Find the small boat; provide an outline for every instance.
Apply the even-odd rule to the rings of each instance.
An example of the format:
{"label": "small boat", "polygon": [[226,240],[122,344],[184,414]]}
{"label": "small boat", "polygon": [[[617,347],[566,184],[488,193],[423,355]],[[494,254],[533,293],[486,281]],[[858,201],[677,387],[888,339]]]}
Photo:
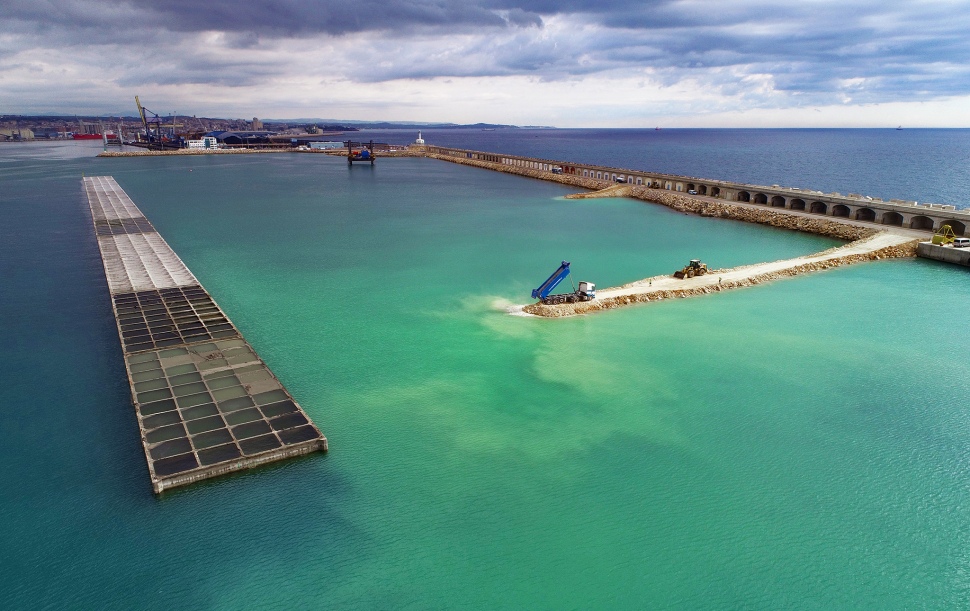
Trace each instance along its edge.
{"label": "small boat", "polygon": [[901,125],[896,128],[897,132],[898,131],[903,129]]}

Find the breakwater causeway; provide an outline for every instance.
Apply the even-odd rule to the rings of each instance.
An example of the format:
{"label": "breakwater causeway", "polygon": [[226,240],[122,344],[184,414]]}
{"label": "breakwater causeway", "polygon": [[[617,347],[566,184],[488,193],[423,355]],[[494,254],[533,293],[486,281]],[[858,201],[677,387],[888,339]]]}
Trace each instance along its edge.
{"label": "breakwater causeway", "polygon": [[[704,295],[727,290],[753,286],[769,281],[867,261],[917,256],[919,242],[931,231],[947,224],[961,235],[965,232],[970,213],[956,210],[954,206],[932,205],[923,207],[941,214],[934,217],[910,214],[908,220],[895,208],[919,205],[914,202],[890,201],[880,215],[878,201],[857,196],[862,202],[833,203],[847,199],[838,194],[812,201],[807,213],[805,200],[770,194],[772,190],[720,181],[714,186],[693,179],[590,166],[573,166],[560,162],[511,157],[487,153],[427,147],[428,157],[595,190],[590,192],[571,195],[566,198],[629,197],[663,205],[685,213],[757,223],[851,241],[848,245],[805,257],[713,271],[706,275],[688,279],[677,279],[667,275],[648,278],[618,287],[599,289],[594,301],[551,305],[536,303],[510,307],[510,312],[557,318],[613,309],[628,305]],[[737,201],[724,201],[718,198],[733,198]]]}
{"label": "breakwater causeway", "polygon": [[212,477],[326,449],[326,439],[171,248],[113,178],[101,176],[83,179],[110,293],[135,410],[154,493]]}
{"label": "breakwater causeway", "polygon": [[[633,187],[641,187],[655,191],[633,191],[631,196],[657,203],[670,204],[659,197],[660,193],[678,194],[698,202],[713,202],[783,213],[801,212],[816,218],[829,218],[841,224],[850,224],[854,221],[887,228],[910,229],[917,231],[936,231],[947,223],[956,235],[966,235],[970,224],[970,212],[949,204],[923,203],[894,199],[887,200],[858,194],[823,193],[818,191],[777,186],[764,186],[599,166],[440,147],[427,146],[423,148],[428,157],[595,190],[600,190],[620,183]],[[711,207],[679,200],[678,206],[697,214],[704,214]],[[768,215],[752,215],[753,222],[786,223]],[[720,208],[716,214],[722,216],[743,214],[732,208]]]}
{"label": "breakwater causeway", "polygon": [[867,261],[915,256],[918,242],[906,236],[890,232],[881,232],[846,245],[803,257],[724,269],[711,270],[707,275],[681,279],[666,275],[644,279],[618,287],[598,290],[594,301],[551,305],[536,303],[518,307],[513,310],[544,317],[562,317],[613,309],[627,305],[706,295],[722,291],[754,286],[770,281]]}

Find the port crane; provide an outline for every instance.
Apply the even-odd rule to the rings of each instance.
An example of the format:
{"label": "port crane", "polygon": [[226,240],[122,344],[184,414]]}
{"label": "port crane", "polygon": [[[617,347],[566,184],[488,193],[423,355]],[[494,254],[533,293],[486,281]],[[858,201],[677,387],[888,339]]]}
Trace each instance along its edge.
{"label": "port crane", "polygon": [[[146,134],[146,138],[149,144],[149,149],[153,143],[158,144],[159,148],[164,148],[161,132],[162,128],[171,128],[174,137],[174,129],[183,125],[179,124],[175,124],[174,117],[172,123],[167,124],[163,124],[160,116],[156,113],[142,106],[138,96],[136,95],[135,100]],[[146,116],[149,114],[153,115],[151,119]],[[154,126],[154,135],[151,126]]]}
{"label": "port crane", "polygon": [[532,298],[538,299],[544,304],[549,305],[589,301],[595,298],[595,284],[581,280],[578,288],[571,293],[559,294],[550,294],[570,273],[570,262],[562,261],[560,267],[554,272],[537,288],[532,290]]}

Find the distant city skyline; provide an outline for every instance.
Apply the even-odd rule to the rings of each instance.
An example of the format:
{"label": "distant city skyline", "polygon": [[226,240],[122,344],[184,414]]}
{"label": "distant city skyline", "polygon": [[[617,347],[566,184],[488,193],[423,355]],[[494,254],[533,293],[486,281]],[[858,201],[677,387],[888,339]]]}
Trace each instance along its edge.
{"label": "distant city skyline", "polygon": [[594,4],[567,0],[362,0],[350,3],[327,0],[263,0],[241,4],[224,0],[195,3],[167,0],[138,4],[116,0],[9,0],[0,5],[0,114],[118,114],[134,115],[134,94],[156,113],[224,117],[315,117],[365,121],[483,123],[584,127],[970,127],[970,39],[965,32],[970,0],[905,2],[815,1],[607,0]]}

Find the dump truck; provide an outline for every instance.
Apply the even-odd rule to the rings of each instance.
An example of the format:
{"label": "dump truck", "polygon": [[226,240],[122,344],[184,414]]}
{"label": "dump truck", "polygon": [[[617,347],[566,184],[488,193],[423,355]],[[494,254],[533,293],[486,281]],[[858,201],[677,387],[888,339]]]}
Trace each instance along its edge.
{"label": "dump truck", "polygon": [[539,299],[542,304],[550,305],[590,301],[595,298],[595,284],[581,280],[578,288],[571,293],[559,294],[550,294],[570,273],[570,262],[562,261],[560,267],[544,282],[537,288],[532,290],[532,298]]}
{"label": "dump truck", "polygon": [[701,276],[708,273],[708,266],[704,263],[697,259],[693,259],[681,270],[679,270],[673,274],[674,277],[680,279],[691,278],[695,276]]}

